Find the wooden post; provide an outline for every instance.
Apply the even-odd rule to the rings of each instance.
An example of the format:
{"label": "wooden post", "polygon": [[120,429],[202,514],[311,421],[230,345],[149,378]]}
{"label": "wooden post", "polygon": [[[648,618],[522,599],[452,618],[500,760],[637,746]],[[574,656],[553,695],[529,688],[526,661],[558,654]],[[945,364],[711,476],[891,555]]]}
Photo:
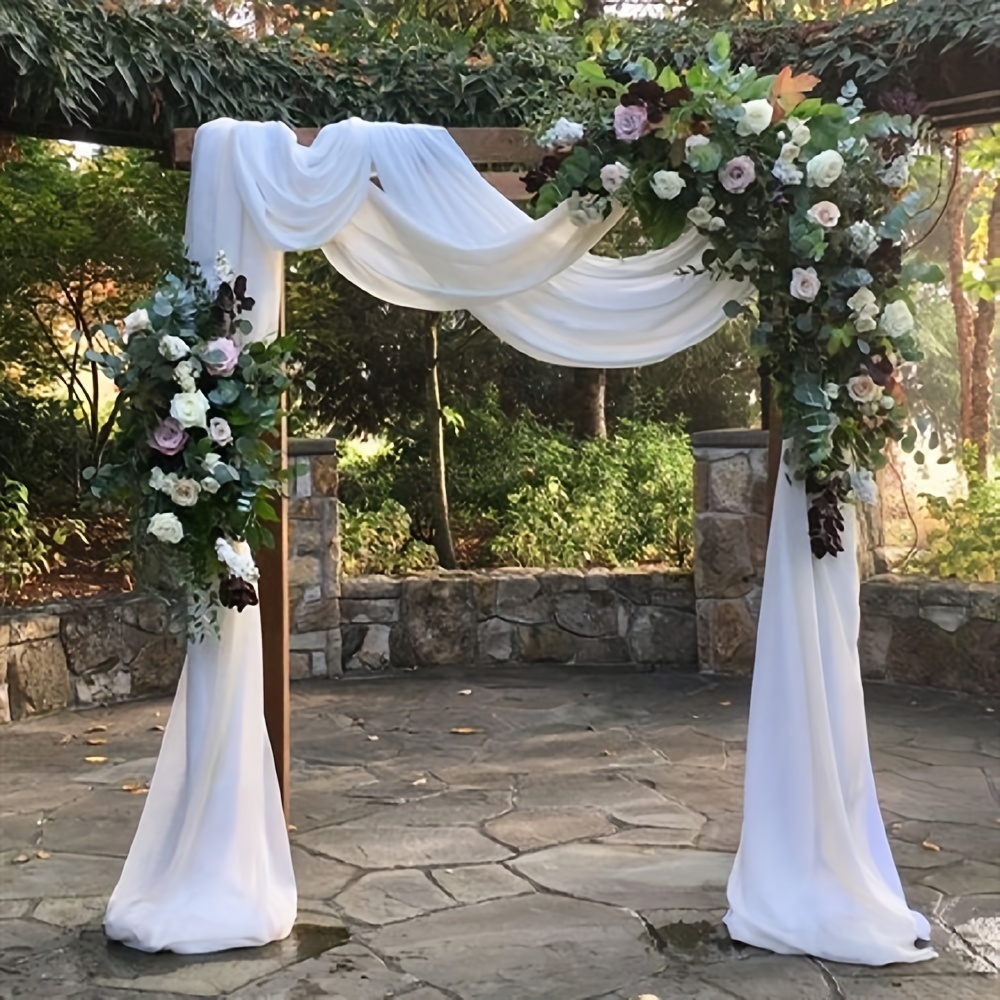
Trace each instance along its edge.
{"label": "wooden post", "polygon": [[783,448],[782,422],[780,410],[772,390],[769,401],[769,414],[767,428],[769,433],[768,444],[768,458],[767,511],[768,531],[770,526],[778,477],[781,473]]}

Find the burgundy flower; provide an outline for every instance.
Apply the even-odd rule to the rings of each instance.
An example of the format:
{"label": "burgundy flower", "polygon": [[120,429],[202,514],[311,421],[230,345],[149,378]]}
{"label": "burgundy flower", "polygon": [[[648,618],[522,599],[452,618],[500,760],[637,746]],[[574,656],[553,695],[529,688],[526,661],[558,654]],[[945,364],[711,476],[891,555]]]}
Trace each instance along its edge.
{"label": "burgundy flower", "polygon": [[219,600],[223,607],[234,608],[240,613],[248,606],[258,606],[259,600],[255,588],[249,582],[237,577],[229,577],[220,583]]}
{"label": "burgundy flower", "polygon": [[871,378],[878,386],[883,387],[888,386],[892,378],[894,367],[889,359],[882,355],[876,355],[867,359],[866,367]]}
{"label": "burgundy flower", "polygon": [[520,178],[528,193],[532,194],[536,193],[550,180],[556,175],[561,164],[569,153],[553,153],[544,157],[536,168],[530,171],[524,176]]}
{"label": "burgundy flower", "polygon": [[173,456],[183,450],[189,438],[188,433],[180,423],[172,417],[167,417],[154,430],[149,441],[150,446],[164,455]]}

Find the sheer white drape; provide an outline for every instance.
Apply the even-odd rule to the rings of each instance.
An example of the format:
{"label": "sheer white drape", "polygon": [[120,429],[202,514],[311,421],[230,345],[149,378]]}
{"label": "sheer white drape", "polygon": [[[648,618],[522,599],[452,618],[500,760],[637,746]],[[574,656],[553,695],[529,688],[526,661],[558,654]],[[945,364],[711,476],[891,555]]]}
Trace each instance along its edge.
{"label": "sheer white drape", "polygon": [[[248,281],[256,336],[271,336],[278,328],[284,251],[320,248],[342,273],[370,293],[396,304],[431,310],[468,309],[504,340],[538,359],[580,367],[629,367],[660,360],[707,337],[723,322],[725,302],[748,293],[744,285],[676,271],[699,263],[707,241],[689,233],[668,249],[621,261],[587,254],[617,219],[576,227],[565,206],[533,222],[484,181],[444,129],[348,121],[323,129],[308,149],[283,125],[220,120],[198,129],[186,227],[190,255],[210,273],[219,249]],[[874,964],[930,958],[912,945],[927,923],[906,909],[878,813],[867,743],[857,655],[858,584],[852,557],[814,562],[808,550],[805,500],[800,488],[781,482],[769,553],[750,726],[743,840],[730,888],[729,929],[740,940],[772,949]],[[262,711],[259,618],[225,616],[221,644],[191,648],[140,828],[106,919],[109,934],[140,948],[208,951],[282,937],[292,926],[295,890]]]}

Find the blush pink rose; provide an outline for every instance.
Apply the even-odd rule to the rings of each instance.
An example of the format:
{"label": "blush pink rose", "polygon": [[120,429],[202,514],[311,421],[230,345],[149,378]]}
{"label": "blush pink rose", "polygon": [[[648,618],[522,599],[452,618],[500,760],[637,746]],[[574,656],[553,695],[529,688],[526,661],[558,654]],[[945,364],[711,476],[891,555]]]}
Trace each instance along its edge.
{"label": "blush pink rose", "polygon": [[615,134],[618,139],[625,142],[634,142],[650,131],[646,107],[641,105],[629,106],[620,105],[615,108],[614,117]]}
{"label": "blush pink rose", "polygon": [[178,454],[185,446],[189,438],[188,433],[179,422],[172,417],[168,417],[162,421],[158,427],[154,430],[149,443],[151,447],[163,454],[170,456]]}
{"label": "blush pink rose", "polygon": [[749,156],[743,155],[734,158],[720,168],[718,176],[722,185],[728,193],[741,194],[752,184],[756,176],[754,163]]}
{"label": "blush pink rose", "polygon": [[205,367],[209,374],[216,376],[230,376],[236,368],[242,350],[233,340],[224,337],[209,340],[203,355],[216,354],[222,355],[222,360],[214,363],[205,362]]}

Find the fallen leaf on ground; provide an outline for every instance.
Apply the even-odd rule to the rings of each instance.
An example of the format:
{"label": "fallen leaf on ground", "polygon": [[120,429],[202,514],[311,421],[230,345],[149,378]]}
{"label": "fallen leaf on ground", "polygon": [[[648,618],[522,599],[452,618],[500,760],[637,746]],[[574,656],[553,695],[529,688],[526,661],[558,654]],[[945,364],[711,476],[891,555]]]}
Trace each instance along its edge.
{"label": "fallen leaf on ground", "polygon": [[929,840],[925,840],[921,842],[921,847],[929,851],[938,852],[942,849],[939,846]]}
{"label": "fallen leaf on ground", "polygon": [[459,727],[455,727],[450,730],[451,734],[462,735],[469,735],[478,733],[480,731],[473,727],[461,726]]}
{"label": "fallen leaf on ground", "polygon": [[103,738],[90,738],[86,740],[86,745],[91,746],[101,746],[107,744],[107,739]]}
{"label": "fallen leaf on ground", "polygon": [[290,832],[297,832],[297,826],[293,824],[288,824],[287,827],[287,831]]}
{"label": "fallen leaf on ground", "polygon": [[96,724],[87,728],[85,731],[86,734],[96,733],[107,732],[108,726],[104,724]]}
{"label": "fallen leaf on ground", "polygon": [[157,724],[150,727],[150,731],[163,733],[165,730],[165,725]]}
{"label": "fallen leaf on ground", "polygon": [[51,853],[43,849],[36,852],[36,858],[40,860],[47,860],[51,857]]}
{"label": "fallen leaf on ground", "polygon": [[67,734],[62,736],[58,742],[58,745],[65,745],[77,738],[74,734]]}
{"label": "fallen leaf on ground", "polygon": [[427,784],[427,777],[421,777],[414,780],[411,784],[414,786],[421,786]]}
{"label": "fallen leaf on ground", "polygon": [[21,854],[13,858],[11,863],[16,864],[24,864],[31,860],[27,854]]}
{"label": "fallen leaf on ground", "polygon": [[84,758],[85,762],[92,764],[101,764],[107,762],[108,758],[104,756],[88,756]]}
{"label": "fallen leaf on ground", "polygon": [[458,694],[464,696],[468,696],[472,694],[472,689],[463,689],[458,692]]}
{"label": "fallen leaf on ground", "polygon": [[988,713],[994,713],[995,709],[991,707],[988,707],[984,710]]}
{"label": "fallen leaf on ground", "polygon": [[719,704],[724,707],[728,707],[732,705],[732,701],[726,700],[719,703]]}
{"label": "fallen leaf on ground", "polygon": [[121,785],[121,790],[134,794],[148,792],[148,784],[144,781],[137,779],[128,779]]}
{"label": "fallen leaf on ground", "polygon": [[378,741],[380,736],[371,734],[371,735],[366,736],[369,741]]}
{"label": "fallen leaf on ground", "polygon": [[608,757],[613,756],[612,751],[608,749],[605,749],[601,751],[601,756]]}

